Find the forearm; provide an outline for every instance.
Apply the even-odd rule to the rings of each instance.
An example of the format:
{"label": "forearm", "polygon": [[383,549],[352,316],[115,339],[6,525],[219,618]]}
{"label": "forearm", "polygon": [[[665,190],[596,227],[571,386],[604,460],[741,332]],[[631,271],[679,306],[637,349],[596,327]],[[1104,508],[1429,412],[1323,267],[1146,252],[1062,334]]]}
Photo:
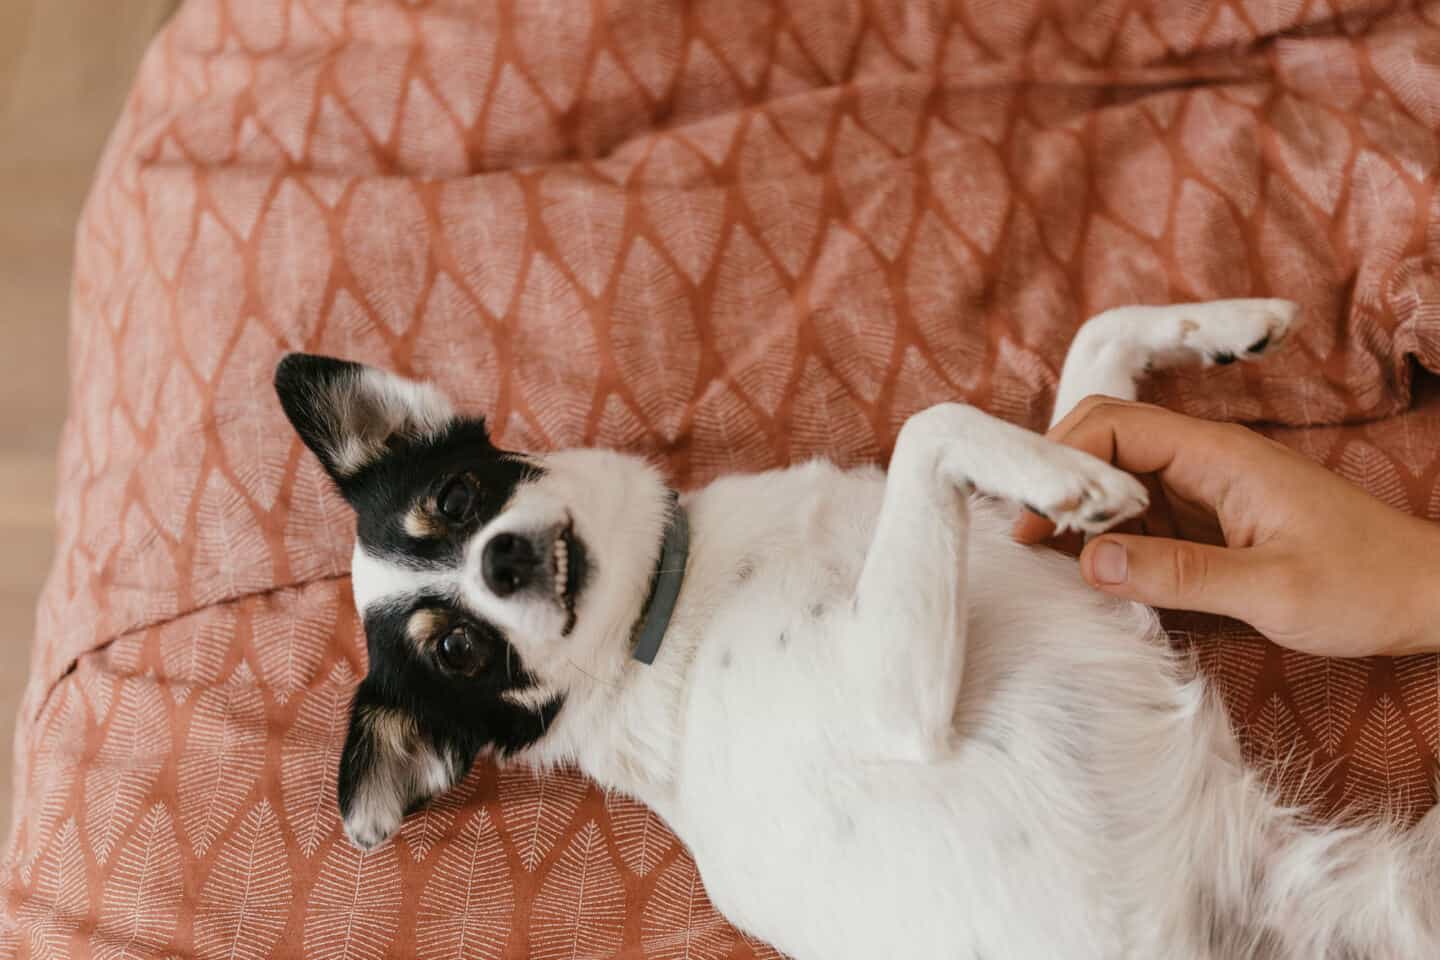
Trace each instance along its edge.
{"label": "forearm", "polygon": [[1414,541],[1410,549],[1404,552],[1402,583],[1406,595],[1399,600],[1409,612],[1400,635],[1396,637],[1392,652],[1396,655],[1440,652],[1440,523],[1415,520],[1412,530]]}

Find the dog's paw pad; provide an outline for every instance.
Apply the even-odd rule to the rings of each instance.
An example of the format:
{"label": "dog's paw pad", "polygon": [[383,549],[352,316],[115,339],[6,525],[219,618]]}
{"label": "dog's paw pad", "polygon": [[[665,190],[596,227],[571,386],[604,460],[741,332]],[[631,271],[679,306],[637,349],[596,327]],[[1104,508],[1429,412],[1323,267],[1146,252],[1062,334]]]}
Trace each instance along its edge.
{"label": "dog's paw pad", "polygon": [[1225,351],[1220,351],[1211,355],[1211,361],[1217,365],[1228,365],[1235,362],[1236,358],[1235,354]]}

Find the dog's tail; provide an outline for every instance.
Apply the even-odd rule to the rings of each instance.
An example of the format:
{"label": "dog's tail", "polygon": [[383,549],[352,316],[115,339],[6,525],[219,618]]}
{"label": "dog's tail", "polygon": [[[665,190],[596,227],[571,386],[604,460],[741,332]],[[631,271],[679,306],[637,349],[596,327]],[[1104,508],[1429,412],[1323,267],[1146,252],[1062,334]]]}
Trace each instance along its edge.
{"label": "dog's tail", "polygon": [[[1154,918],[1155,927],[1133,931],[1138,945],[1190,943],[1184,955],[1209,960],[1287,960],[1440,958],[1440,807],[1409,830],[1393,820],[1341,826],[1319,822],[1300,808],[1280,804],[1260,773],[1244,763],[1218,696],[1198,679],[1185,685],[1182,725],[1198,740],[1192,749],[1177,751],[1146,771],[1154,784],[1184,807],[1132,840],[1146,849],[1141,855],[1166,882],[1152,882],[1148,904],[1142,890],[1135,916]],[[1175,897],[1173,903],[1155,904],[1154,895]]]}
{"label": "dog's tail", "polygon": [[1262,929],[1276,932],[1293,957],[1419,958],[1440,957],[1440,812],[1437,808],[1411,830],[1382,823],[1338,828],[1307,825],[1292,811],[1283,811],[1272,819],[1273,839],[1261,836],[1261,866],[1255,918]]}

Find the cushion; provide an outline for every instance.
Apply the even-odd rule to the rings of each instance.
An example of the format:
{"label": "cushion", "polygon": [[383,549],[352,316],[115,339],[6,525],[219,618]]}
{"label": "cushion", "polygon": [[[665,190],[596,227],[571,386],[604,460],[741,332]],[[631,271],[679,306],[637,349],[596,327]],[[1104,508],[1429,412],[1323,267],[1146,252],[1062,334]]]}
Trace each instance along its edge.
{"label": "cushion", "polygon": [[[512,449],[598,444],[654,457],[681,487],[823,453],[847,464],[884,459],[905,416],[938,400],[964,400],[1031,427],[1044,424],[1068,340],[1085,316],[1122,304],[1264,294],[1300,300],[1307,323],[1291,347],[1264,363],[1168,377],[1150,395],[1190,414],[1271,423],[1278,437],[1403,508],[1440,519],[1440,393],[1422,371],[1440,369],[1435,171],[1440,150],[1440,22],[1363,3],[922,3],[795,0],[432,2],[309,0],[188,0],[152,45],[103,159],[77,234],[69,420],[62,440],[58,556],[46,590],[16,742],[15,819],[4,859],[0,948],[33,957],[769,957],[710,908],[690,858],[654,816],[566,771],[543,776],[481,764],[460,788],[408,822],[394,842],[363,856],[342,837],[333,783],[350,690],[366,666],[346,575],[353,521],[284,420],[268,384],[285,350],[331,353],[436,380]],[[1440,737],[1440,657],[1338,663],[1282,652],[1235,624],[1192,616],[1171,623],[1221,689],[1253,760],[1285,761],[1278,778],[1324,808],[1423,810]]]}

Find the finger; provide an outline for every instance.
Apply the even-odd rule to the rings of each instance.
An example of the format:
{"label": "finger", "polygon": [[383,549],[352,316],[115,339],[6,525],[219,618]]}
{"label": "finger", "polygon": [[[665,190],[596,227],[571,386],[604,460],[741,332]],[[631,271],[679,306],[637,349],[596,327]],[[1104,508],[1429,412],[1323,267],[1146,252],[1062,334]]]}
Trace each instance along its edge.
{"label": "finger", "polygon": [[1051,537],[1054,533],[1055,528],[1052,522],[1026,508],[1021,513],[1012,530],[1012,536],[1016,541],[1026,544],[1033,544],[1043,542]]}
{"label": "finger", "polygon": [[1047,433],[1049,439],[1080,449],[1130,472],[1140,474],[1158,472],[1168,466],[1187,439],[1187,428],[1203,427],[1206,422],[1194,420],[1151,405],[1099,397],[1086,399]]}
{"label": "finger", "polygon": [[1027,510],[1023,512],[1012,529],[1012,536],[1019,543],[1030,545],[1042,543],[1051,548],[1077,558],[1084,545],[1084,534],[1078,531],[1071,531],[1057,535],[1052,522]]}
{"label": "finger", "polygon": [[1232,425],[1199,420],[1146,404],[1100,398],[1084,401],[1048,433],[1051,439],[1086,452],[1135,475],[1158,473],[1165,486],[1213,510],[1242,461],[1252,460],[1256,435]]}
{"label": "finger", "polygon": [[1090,584],[1107,593],[1162,608],[1213,613],[1250,620],[1257,595],[1263,596],[1264,582],[1270,560],[1264,552],[1251,549],[1231,549],[1192,542],[1151,537],[1107,534],[1089,543],[1080,557],[1081,573]]}
{"label": "finger", "polygon": [[[1117,448],[1110,440],[1114,433],[1101,428],[1099,424],[1116,424],[1117,410],[1137,408],[1142,414],[1151,411],[1166,413],[1158,408],[1097,396],[1086,398],[1046,435],[1049,439],[1082,449],[1108,462],[1112,462]],[[1054,536],[1054,524],[1032,509],[1024,509],[1012,529],[1012,537],[1020,543],[1031,544],[1049,541]],[[1162,483],[1151,472],[1118,465],[1139,475],[1138,479],[1147,487],[1152,506],[1166,502]],[[1173,522],[1167,522],[1165,533],[1173,532]],[[1141,522],[1150,522],[1148,517]]]}
{"label": "finger", "polygon": [[[1138,478],[1148,491],[1150,507],[1146,512],[1116,527],[1112,532],[1131,532],[1162,536],[1175,536],[1176,526],[1165,490],[1159,480],[1152,474],[1141,474]],[[1049,542],[1051,546],[1077,556],[1084,538],[1076,539],[1073,546],[1056,538],[1054,524],[1046,518],[1030,509],[1023,509],[1012,529],[1012,538],[1023,544]]]}

